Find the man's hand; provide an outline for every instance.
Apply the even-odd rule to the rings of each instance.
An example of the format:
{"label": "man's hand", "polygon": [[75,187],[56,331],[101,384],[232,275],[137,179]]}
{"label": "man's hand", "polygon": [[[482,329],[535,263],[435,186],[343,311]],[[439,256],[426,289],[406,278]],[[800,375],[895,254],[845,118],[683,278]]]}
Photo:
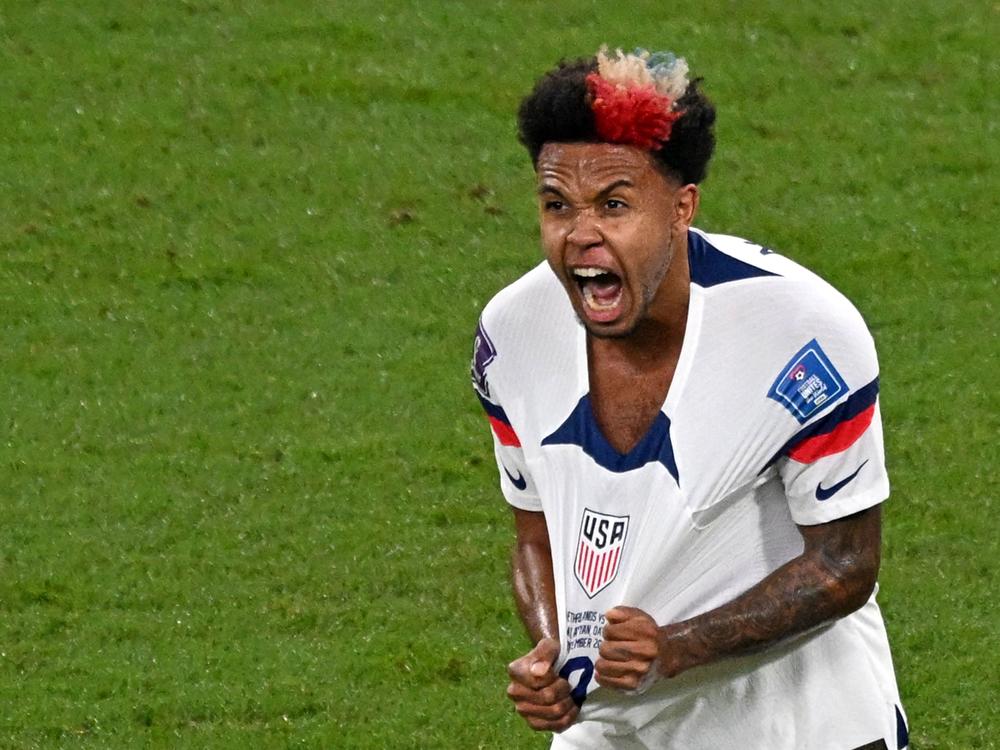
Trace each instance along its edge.
{"label": "man's hand", "polygon": [[596,679],[600,685],[636,693],[644,692],[660,676],[658,666],[659,644],[658,640],[659,630],[654,620],[644,611],[633,607],[619,606],[607,611],[602,643],[599,652],[599,657],[595,665]]}
{"label": "man's hand", "polygon": [[542,638],[530,652],[509,664],[508,671],[511,681],[507,689],[507,695],[514,703],[517,711],[533,729],[557,732],[565,730],[576,719],[579,709],[571,697],[571,688],[568,682],[556,674],[553,667],[560,651],[559,642],[552,638]]}

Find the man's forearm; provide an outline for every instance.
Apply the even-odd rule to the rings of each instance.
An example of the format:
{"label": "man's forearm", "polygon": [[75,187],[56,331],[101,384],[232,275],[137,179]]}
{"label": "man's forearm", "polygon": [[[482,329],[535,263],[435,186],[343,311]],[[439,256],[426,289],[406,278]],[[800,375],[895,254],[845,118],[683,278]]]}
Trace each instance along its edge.
{"label": "man's forearm", "polygon": [[660,669],[667,676],[673,676],[692,667],[707,664],[722,658],[759,651],[810,629],[848,614],[864,604],[872,592],[878,569],[879,521],[877,508],[844,520],[839,535],[811,541],[808,536],[805,552],[772,573],[751,589],[727,604],[687,620],[659,628]]}
{"label": "man's forearm", "polygon": [[554,638],[558,640],[558,620],[555,599],[551,554],[547,544],[519,544],[514,547],[511,560],[513,592],[519,614],[532,641],[536,643],[543,638]]}

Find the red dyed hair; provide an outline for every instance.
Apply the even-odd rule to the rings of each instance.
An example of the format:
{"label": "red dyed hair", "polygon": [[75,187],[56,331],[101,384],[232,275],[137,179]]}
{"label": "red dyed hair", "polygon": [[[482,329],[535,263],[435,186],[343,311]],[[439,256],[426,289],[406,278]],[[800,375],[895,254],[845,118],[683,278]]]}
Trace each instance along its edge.
{"label": "red dyed hair", "polygon": [[684,112],[672,111],[672,98],[658,92],[652,84],[626,87],[608,82],[597,73],[590,73],[586,77],[597,134],[601,139],[611,143],[629,144],[647,150],[659,150],[670,137],[673,124]]}

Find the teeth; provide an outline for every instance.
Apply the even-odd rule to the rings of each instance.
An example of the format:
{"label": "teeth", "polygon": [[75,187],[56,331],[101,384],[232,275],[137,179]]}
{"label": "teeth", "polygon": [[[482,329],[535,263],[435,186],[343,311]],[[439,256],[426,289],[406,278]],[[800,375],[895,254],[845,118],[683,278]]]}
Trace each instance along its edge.
{"label": "teeth", "polygon": [[585,268],[576,268],[571,272],[576,276],[586,278],[593,278],[610,272],[605,269],[594,267],[587,267]]}

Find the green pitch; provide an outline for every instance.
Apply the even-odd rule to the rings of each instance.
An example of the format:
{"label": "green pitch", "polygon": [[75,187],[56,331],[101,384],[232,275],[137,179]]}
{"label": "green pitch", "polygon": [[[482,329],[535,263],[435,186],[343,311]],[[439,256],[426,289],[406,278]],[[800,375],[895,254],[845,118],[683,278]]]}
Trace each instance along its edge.
{"label": "green pitch", "polygon": [[512,527],[496,485],[486,425],[468,386],[467,365],[477,313],[491,294],[538,261],[530,167],[514,136],[513,111],[535,77],[561,56],[592,53],[601,42],[674,49],[687,56],[720,108],[718,155],[705,187],[700,227],[761,240],[814,268],[848,294],[865,314],[880,346],[887,447],[895,494],[887,508],[881,598],[917,749],[996,748],[997,602],[998,270],[998,9],[994,3],[916,2],[813,4],[708,2],[688,5],[678,18],[665,3],[518,2],[77,2],[11,0],[0,7],[0,297],[3,313],[0,527],[0,748],[190,747],[469,748],[545,747],[513,715],[504,697],[505,665],[526,647],[508,592],[505,560]]}

